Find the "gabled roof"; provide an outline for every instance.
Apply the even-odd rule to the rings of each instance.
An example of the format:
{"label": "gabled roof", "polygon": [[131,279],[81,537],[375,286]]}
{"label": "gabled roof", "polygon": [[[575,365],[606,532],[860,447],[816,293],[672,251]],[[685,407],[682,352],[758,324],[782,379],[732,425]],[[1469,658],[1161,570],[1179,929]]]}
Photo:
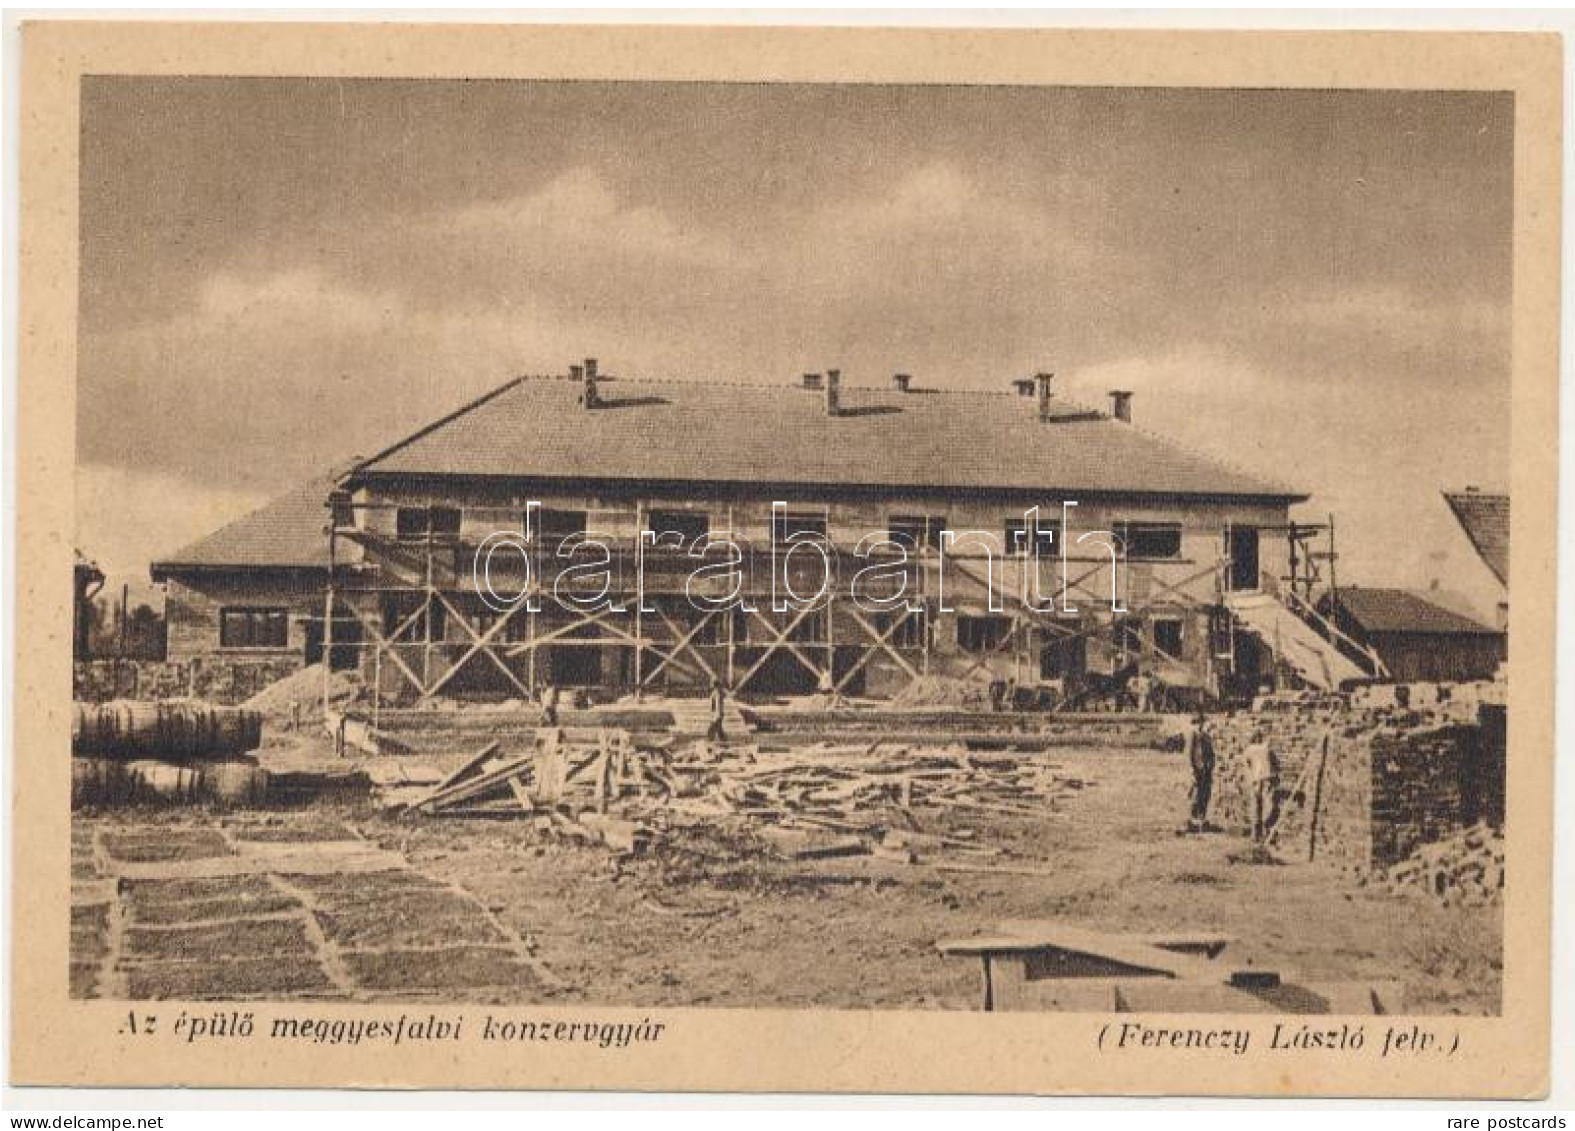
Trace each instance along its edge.
{"label": "gabled roof", "polygon": [[1444,492],[1444,497],[1476,551],[1501,584],[1508,586],[1510,518],[1510,497],[1506,494],[1491,494],[1468,488],[1465,492]]}
{"label": "gabled roof", "polygon": [[517,378],[359,465],[349,479],[371,474],[844,486],[1229,496],[1298,502],[1305,496],[1184,448],[1139,428],[1057,400],[1055,422],[1038,421],[1034,397],[1003,393],[843,387],[839,416],[827,416],[822,392],[791,386],[754,386],[602,378],[597,385],[602,405],[589,411],[581,405],[582,384],[569,377]]}
{"label": "gabled roof", "polygon": [[[1447,609],[1409,590],[1385,588],[1343,587],[1338,590],[1338,603],[1341,610],[1367,633],[1407,633],[1453,635],[1502,635],[1498,630]],[[1327,595],[1318,604],[1326,611],[1332,603]]]}
{"label": "gabled roof", "polygon": [[312,479],[249,514],[153,563],[150,571],[155,582],[179,571],[222,568],[326,569],[328,564],[326,527],[329,519],[326,502],[337,475],[332,473]]}

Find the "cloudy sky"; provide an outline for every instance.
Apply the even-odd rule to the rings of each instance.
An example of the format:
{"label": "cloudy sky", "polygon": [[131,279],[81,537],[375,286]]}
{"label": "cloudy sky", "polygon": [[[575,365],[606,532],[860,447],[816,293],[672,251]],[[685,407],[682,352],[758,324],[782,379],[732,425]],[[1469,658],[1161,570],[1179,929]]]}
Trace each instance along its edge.
{"label": "cloudy sky", "polygon": [[1438,489],[1508,483],[1512,109],[1508,96],[1440,93],[1231,92],[938,87],[98,78],[83,86],[81,334],[78,425],[80,546],[113,573],[146,577],[146,563],[327,466],[370,451],[519,372],[561,372],[570,359],[596,355],[610,372],[702,380],[792,381],[799,371],[839,366],[855,384],[910,371],[929,384],[999,389],[1012,377],[1052,368],[1068,391],[1098,404],[1109,387],[1134,388],[1139,423],[1316,495],[1305,516],[1336,512],[1342,536],[1342,580],[1420,585],[1469,567]]}

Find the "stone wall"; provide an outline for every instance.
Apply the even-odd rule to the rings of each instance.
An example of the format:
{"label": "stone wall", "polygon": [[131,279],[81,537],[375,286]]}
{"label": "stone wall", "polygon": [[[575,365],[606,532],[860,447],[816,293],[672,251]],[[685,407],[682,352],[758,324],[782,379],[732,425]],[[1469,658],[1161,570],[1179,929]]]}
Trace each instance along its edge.
{"label": "stone wall", "polygon": [[127,661],[101,660],[75,663],[74,677],[74,700],[100,703],[113,699],[150,700],[189,697],[226,705],[240,704],[266,687],[302,668],[303,660],[298,654],[262,659],[197,658],[182,662]]}
{"label": "stone wall", "polygon": [[1218,759],[1212,820],[1242,835],[1250,833],[1252,810],[1242,756],[1254,733],[1260,732],[1279,758],[1282,813],[1274,847],[1288,859],[1317,861],[1363,873],[1398,862],[1423,844],[1444,838],[1481,819],[1501,823],[1504,773],[1504,737],[1501,708],[1476,704],[1473,721],[1461,721],[1465,712],[1459,699],[1423,711],[1392,706],[1355,706],[1343,695],[1307,694],[1263,697],[1253,709],[1221,720],[1215,731]]}

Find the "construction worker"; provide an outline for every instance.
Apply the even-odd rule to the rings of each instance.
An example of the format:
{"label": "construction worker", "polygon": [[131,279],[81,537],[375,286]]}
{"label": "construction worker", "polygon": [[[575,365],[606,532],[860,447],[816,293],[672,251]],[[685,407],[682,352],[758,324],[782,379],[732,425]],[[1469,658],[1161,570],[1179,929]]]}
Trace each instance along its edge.
{"label": "construction worker", "polygon": [[1212,737],[1209,733],[1205,714],[1200,710],[1193,719],[1193,726],[1186,739],[1186,746],[1192,775],[1191,806],[1188,827],[1189,832],[1202,832],[1208,829],[1207,815],[1212,793],[1215,753]]}
{"label": "construction worker", "polygon": [[1278,799],[1278,760],[1262,731],[1255,731],[1244,753],[1244,760],[1253,815],[1253,839],[1262,843],[1277,819]]}
{"label": "construction worker", "polygon": [[1153,680],[1148,673],[1140,671],[1132,677],[1131,688],[1133,704],[1137,710],[1147,712],[1152,710]]}
{"label": "construction worker", "polygon": [[718,676],[712,680],[709,703],[710,720],[706,738],[710,742],[725,742],[724,723],[726,696],[725,684]]}
{"label": "construction worker", "polygon": [[552,684],[548,684],[543,691],[541,701],[542,705],[541,714],[541,725],[547,727],[559,727],[559,693],[557,687]]}
{"label": "construction worker", "polygon": [[819,695],[825,707],[829,708],[837,705],[839,700],[832,670],[828,667],[820,673],[817,689]]}

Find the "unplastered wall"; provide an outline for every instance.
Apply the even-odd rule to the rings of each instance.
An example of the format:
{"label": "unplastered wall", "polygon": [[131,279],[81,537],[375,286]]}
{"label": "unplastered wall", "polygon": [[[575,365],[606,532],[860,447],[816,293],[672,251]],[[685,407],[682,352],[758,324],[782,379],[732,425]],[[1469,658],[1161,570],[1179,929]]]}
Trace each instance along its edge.
{"label": "unplastered wall", "polygon": [[1221,721],[1216,729],[1217,767],[1213,819],[1233,833],[1246,834],[1251,826],[1252,804],[1243,755],[1254,734],[1260,733],[1279,757],[1284,811],[1274,842],[1286,859],[1316,861],[1357,872],[1383,867],[1406,857],[1420,845],[1446,836],[1481,817],[1491,818],[1491,795],[1502,792],[1502,732],[1440,713],[1384,707],[1353,707],[1344,695],[1275,696]]}

